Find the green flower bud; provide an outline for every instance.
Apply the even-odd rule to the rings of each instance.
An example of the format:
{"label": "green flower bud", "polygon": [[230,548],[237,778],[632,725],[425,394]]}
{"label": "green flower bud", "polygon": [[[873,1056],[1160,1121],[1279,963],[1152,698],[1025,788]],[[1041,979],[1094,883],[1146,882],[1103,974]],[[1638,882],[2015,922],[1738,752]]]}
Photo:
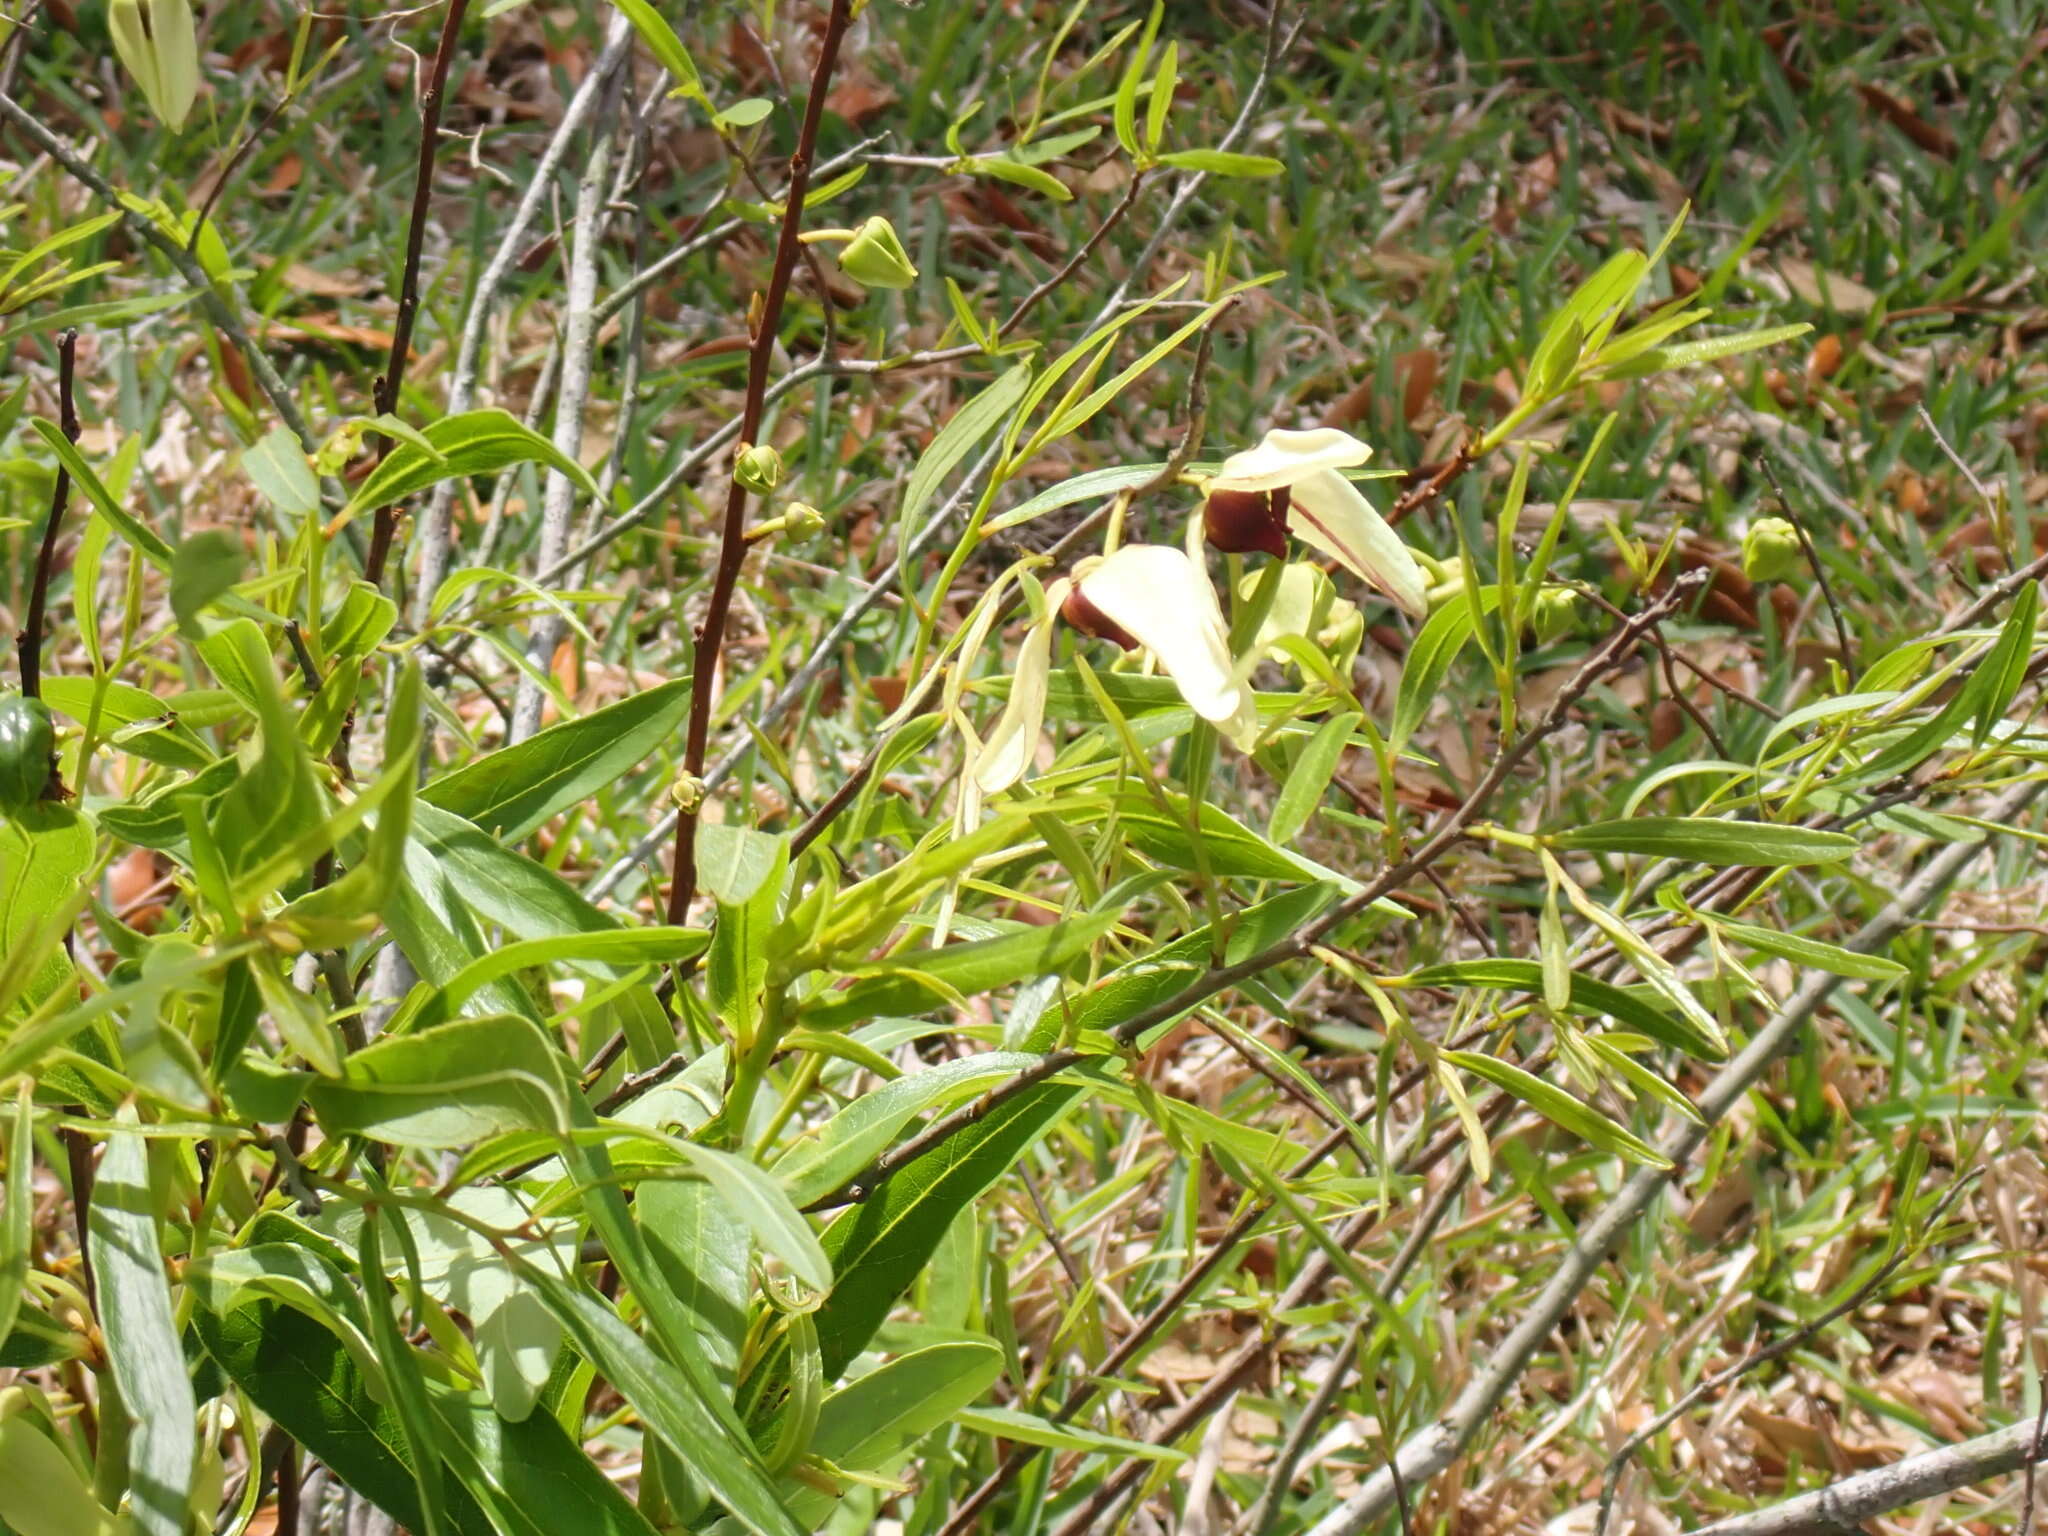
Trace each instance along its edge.
{"label": "green flower bud", "polygon": [[199,76],[194,18],[189,0],[111,0],[108,22],[116,53],[143,93],[153,114],[172,132],[181,130],[196,97]]}
{"label": "green flower bud", "polygon": [[49,710],[40,700],[13,694],[0,701],[0,809],[13,814],[27,809],[42,799],[51,777],[55,748],[55,730]]}
{"label": "green flower bud", "polygon": [[1783,518],[1769,517],[1756,520],[1751,525],[1742,545],[1742,570],[1751,582],[1760,583],[1784,580],[1802,561],[1802,545],[1794,525]]}
{"label": "green flower bud", "polygon": [[680,772],[670,789],[670,798],[684,815],[693,814],[702,806],[708,788],[702,778],[687,772]]}
{"label": "green flower bud", "polygon": [[822,531],[826,525],[825,516],[815,507],[803,502],[796,502],[789,505],[782,517],[786,531],[793,536],[808,536]]}
{"label": "green flower bud", "polygon": [[1577,593],[1566,587],[1545,587],[1537,594],[1531,613],[1531,627],[1538,642],[1547,645],[1563,640],[1576,631],[1579,620],[1579,598]]}
{"label": "green flower bud", "polygon": [[855,232],[853,238],[840,253],[840,265],[845,274],[864,287],[898,290],[909,288],[919,275],[888,219],[879,215],[870,218]]}
{"label": "green flower bud", "polygon": [[735,477],[742,487],[753,494],[768,495],[780,484],[783,477],[783,465],[779,453],[770,445],[753,445],[743,449],[738,456],[735,467]]}

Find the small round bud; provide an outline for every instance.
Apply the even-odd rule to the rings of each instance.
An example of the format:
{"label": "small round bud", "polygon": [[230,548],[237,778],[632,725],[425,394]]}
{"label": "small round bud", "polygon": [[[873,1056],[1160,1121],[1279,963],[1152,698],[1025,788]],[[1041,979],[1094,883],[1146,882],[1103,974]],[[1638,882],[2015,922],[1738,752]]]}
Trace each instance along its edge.
{"label": "small round bud", "polygon": [[919,275],[888,219],[877,215],[864,222],[840,253],[840,265],[845,274],[864,287],[898,290],[910,288]]}
{"label": "small round bud", "polygon": [[1547,645],[1563,640],[1575,632],[1579,622],[1579,598],[1577,593],[1565,587],[1545,587],[1537,595],[1531,614],[1531,627],[1538,642]]}
{"label": "small round bud", "polygon": [[783,465],[779,453],[771,445],[751,445],[740,451],[735,464],[735,478],[742,487],[753,494],[768,495],[780,484],[783,477]]}
{"label": "small round bud", "polygon": [[693,814],[702,806],[708,787],[700,776],[681,771],[670,788],[670,797],[681,812],[686,815]]}
{"label": "small round bud", "polygon": [[1110,619],[1086,596],[1078,582],[1070,590],[1061,607],[1061,617],[1076,630],[1089,637],[1109,640],[1127,651],[1137,648],[1139,642],[1120,626]]}
{"label": "small round bud", "polygon": [[807,536],[822,531],[826,525],[825,515],[814,507],[804,502],[796,502],[789,505],[783,515],[785,530],[792,535]]}
{"label": "small round bud", "polygon": [[1286,517],[1291,491],[1285,486],[1269,491],[1210,490],[1203,507],[1204,530],[1208,543],[1224,553],[1264,553],[1284,560],[1289,549]]}
{"label": "small round bud", "polygon": [[1802,558],[1802,546],[1795,526],[1784,518],[1770,517],[1756,520],[1751,525],[1742,545],[1742,567],[1745,575],[1754,583],[1781,581],[1797,568]]}

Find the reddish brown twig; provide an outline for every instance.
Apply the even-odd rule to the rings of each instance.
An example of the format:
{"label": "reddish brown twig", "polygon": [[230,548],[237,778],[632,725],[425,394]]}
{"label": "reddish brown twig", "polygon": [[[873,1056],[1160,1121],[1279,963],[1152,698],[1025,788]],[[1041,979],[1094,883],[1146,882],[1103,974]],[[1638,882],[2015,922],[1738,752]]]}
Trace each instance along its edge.
{"label": "reddish brown twig", "polygon": [[[378,414],[394,413],[397,408],[419,302],[419,273],[437,149],[442,102],[455,47],[467,7],[467,0],[450,0],[426,88],[421,97],[422,134],[399,300],[387,365],[374,386],[373,401]],[[398,508],[394,505],[376,509],[372,538],[365,563],[365,578],[380,586],[397,528]],[[380,438],[379,458],[390,451],[391,439]]]}
{"label": "reddish brown twig", "polygon": [[[68,504],[70,481],[69,471],[60,464],[55,478],[51,509],[43,533],[31,589],[25,624],[17,640],[22,692],[28,699],[40,697],[41,658],[48,589],[53,570],[56,541]],[[66,330],[58,337],[60,426],[66,438],[75,445],[81,432],[74,399],[75,354],[78,334],[75,328]]]}
{"label": "reddish brown twig", "polygon": [[[753,332],[747,386],[736,447],[742,450],[756,441],[764,413],[769,371],[784,302],[802,249],[799,238],[810,171],[830,82],[851,14],[851,0],[834,0],[823,36],[797,145],[790,161],[781,229],[770,279]],[[735,476],[728,489],[717,564],[705,613],[696,635],[683,772],[690,780],[701,780],[707,753],[713,685],[731,602],[748,547],[745,538],[747,492]],[[701,805],[685,805],[677,819],[667,912],[670,923],[681,922],[696,887],[696,835]]]}

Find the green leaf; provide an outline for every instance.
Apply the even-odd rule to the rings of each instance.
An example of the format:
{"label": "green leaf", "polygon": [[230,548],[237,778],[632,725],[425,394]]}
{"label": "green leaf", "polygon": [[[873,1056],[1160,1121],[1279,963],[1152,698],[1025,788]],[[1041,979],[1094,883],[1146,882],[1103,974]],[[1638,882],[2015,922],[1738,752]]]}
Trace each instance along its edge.
{"label": "green leaf", "polygon": [[644,1426],[689,1464],[745,1527],[761,1536],[794,1536],[802,1530],[787,1513],[750,1444],[743,1445],[720,1429],[675,1367],[660,1358],[602,1299],[583,1287],[536,1268],[528,1275],[579,1348],[606,1380],[639,1413]]}
{"label": "green leaf", "polygon": [[1857,952],[1807,936],[1715,918],[1714,926],[1724,935],[1756,950],[1837,975],[1879,981],[1895,981],[1907,975],[1910,968],[1885,956]]}
{"label": "green leaf", "polygon": [[[208,822],[236,891],[237,904],[246,905],[268,894],[275,887],[260,888],[248,880],[274,853],[322,826],[327,808],[310,757],[279,687],[273,655],[256,625],[247,619],[235,619],[210,636],[201,649],[224,682],[247,688],[258,717],[260,750],[235,782],[214,803]],[[277,877],[279,884],[293,872],[287,871]]]}
{"label": "green leaf", "polygon": [[729,1387],[748,1329],[748,1308],[753,1294],[750,1236],[725,1203],[703,1182],[666,1179],[643,1181],[636,1193],[633,1209],[651,1251],[677,1303],[688,1314],[709,1361]]}
{"label": "green leaf", "polygon": [[597,487],[585,468],[509,413],[492,407],[444,418],[424,428],[422,434],[440,460],[415,445],[402,442],[364,481],[330,527],[337,526],[367,512],[396,503],[443,480],[495,473],[522,463],[542,463],[560,472],[588,495],[597,496]]}
{"label": "green leaf", "polygon": [[1340,764],[1360,718],[1357,714],[1341,713],[1325,721],[1306,744],[1283,779],[1266,833],[1272,844],[1289,844],[1302,832],[1317,809]]}
{"label": "green leaf", "polygon": [[922,453],[906,487],[897,526],[899,550],[909,550],[910,533],[947,478],[983,440],[1004,423],[1032,383],[1033,371],[1028,365],[1019,365],[1004,373],[967,404],[955,412]]}
{"label": "green leaf", "polygon": [[31,1216],[33,1197],[33,1105],[31,1084],[23,1079],[14,1102],[0,1209],[0,1344],[10,1346],[30,1266],[32,1229]]}
{"label": "green leaf", "polygon": [[319,510],[320,490],[309,461],[298,440],[288,427],[277,426],[242,454],[241,466],[257,489],[283,517],[295,519],[304,518]]}
{"label": "green leaf", "polygon": [[517,942],[496,949],[472,961],[454,975],[412,1020],[416,1027],[434,1026],[458,1011],[491,982],[522,970],[562,961],[602,962],[607,965],[679,963],[703,953],[712,936],[701,928],[655,927],[579,933]]}
{"label": "green leaf", "polygon": [[1630,853],[1723,866],[1775,867],[1830,862],[1848,857],[1858,847],[1855,839],[1845,834],[1788,825],[1710,818],[1640,816],[1623,820],[1603,821],[1547,836],[1546,841],[1554,848],[1576,851]]}
{"label": "green leaf", "polygon": [[1157,877],[1142,877],[1105,895],[1093,912],[1046,926],[1024,924],[1000,937],[938,948],[911,950],[902,957],[871,967],[846,990],[827,993],[820,1001],[804,1008],[800,1016],[804,1026],[817,1030],[843,1029],[875,1017],[928,1011],[952,995],[977,996],[1031,977],[1060,973],[1118,923],[1129,903],[1158,882]]}
{"label": "green leaf", "polygon": [[170,602],[181,629],[197,638],[199,614],[205,607],[229,591],[241,578],[246,556],[239,538],[222,530],[205,530],[182,540],[173,553],[170,575]]}
{"label": "green leaf", "polygon": [[1973,748],[1981,748],[2025,681],[2028,672],[2040,601],[2039,584],[2030,582],[2021,589],[1993,647],[1971,678],[1975,716],[1972,737]]}
{"label": "green leaf", "polygon": [[613,0],[617,7],[628,19],[655,60],[677,83],[672,92],[709,106],[698,71],[690,54],[674,30],[649,0]]}
{"label": "green leaf", "polygon": [[655,1529],[551,1415],[535,1413],[516,1423],[506,1420],[475,1396],[429,1385],[429,1397],[446,1461],[503,1536],[655,1536]]}
{"label": "green leaf", "polygon": [[1189,1460],[1187,1451],[1108,1434],[1078,1425],[1060,1423],[1011,1407],[987,1406],[956,1411],[950,1421],[971,1432],[1020,1444],[1035,1445],[1054,1450],[1115,1456],[1178,1464]]}
{"label": "green leaf", "polygon": [[837,1277],[833,1292],[816,1314],[826,1379],[835,1381],[868,1345],[875,1332],[930,1259],[952,1221],[1009,1170],[1073,1106],[1083,1089],[1065,1084],[1031,1088],[995,1108],[976,1123],[896,1171],[862,1203],[841,1214],[823,1234],[823,1247]]}
{"label": "green leaf", "polygon": [[1035,1064],[1039,1057],[1021,1052],[984,1052],[911,1073],[853,1099],[818,1128],[806,1132],[788,1147],[769,1170],[799,1207],[839,1189],[892,1143],[912,1118],[924,1111],[948,1106],[990,1080],[1011,1076]]}
{"label": "green leaf", "polygon": [[167,543],[121,507],[98,475],[56,424],[39,417],[31,419],[31,427],[55,455],[96,509],[151,565],[167,574],[172,568],[173,554]]}
{"label": "green leaf", "polygon": [[179,1339],[150,1190],[147,1148],[132,1106],[123,1106],[99,1164],[88,1221],[88,1244],[97,1285],[98,1316],[123,1409],[130,1417],[129,1486],[132,1512],[141,1528],[153,1536],[185,1536],[187,1498],[196,1470],[196,1402]]}
{"label": "green leaf", "polygon": [[[412,1468],[394,1409],[371,1389],[354,1357],[335,1334],[306,1314],[277,1301],[242,1302],[223,1314],[201,1306],[192,1313],[195,1329],[207,1352],[252,1401],[349,1487],[408,1528],[420,1531],[424,1524]],[[444,1499],[453,1527],[464,1536],[493,1536],[492,1527],[461,1487],[449,1485],[444,1475]]]}
{"label": "green leaf", "polygon": [[415,1350],[398,1325],[382,1260],[380,1229],[387,1218],[385,1211],[372,1207],[359,1227],[361,1276],[367,1331],[381,1369],[386,1396],[395,1410],[414,1471],[422,1517],[421,1536],[439,1536],[448,1523],[435,1421],[428,1405],[425,1384]]}
{"label": "green leaf", "polygon": [[[1411,646],[1402,670],[1389,737],[1389,747],[1396,752],[1408,741],[1431,707],[1440,699],[1442,683],[1454,661],[1473,637],[1475,622],[1471,602],[1454,600],[1444,603],[1428,618]],[[1499,607],[1499,587],[1486,585],[1476,594],[1482,611],[1490,613]]]}
{"label": "green leaf", "polygon": [[1442,1059],[1493,1084],[1534,1109],[1560,1127],[1602,1151],[1652,1167],[1670,1167],[1669,1159],[1610,1119],[1587,1106],[1567,1092],[1510,1063],[1482,1053],[1446,1049]]}
{"label": "green leaf", "polygon": [[752,1235],[761,1248],[781,1259],[793,1275],[814,1291],[827,1292],[832,1286],[832,1267],[810,1226],[775,1179],[747,1159],[707,1146],[682,1141],[674,1145]]}
{"label": "green leaf", "polygon": [[491,838],[462,818],[428,803],[415,807],[414,824],[406,852],[407,879],[418,887],[438,877],[475,918],[502,925],[514,935],[528,939],[618,930],[617,920],[596,909],[560,876]]}
{"label": "green leaf", "polygon": [[530,1130],[564,1135],[569,1123],[564,1058],[531,1021],[511,1016],[459,1019],[418,1034],[383,1038],[348,1058],[342,1076],[318,1080],[308,1087],[307,1100],[333,1132],[348,1132],[405,1147],[456,1148],[505,1132]]}
{"label": "green leaf", "polygon": [[[950,1421],[957,1412],[980,1398],[1002,1373],[1004,1353],[993,1341],[958,1340],[935,1344],[900,1355],[825,1398],[811,1442],[811,1453],[836,1467],[857,1471],[883,1471],[926,1434]],[[792,1481],[787,1498],[793,1516],[811,1526],[823,1523],[837,1501],[811,1485]]]}
{"label": "green leaf", "polygon": [[1280,175],[1285,168],[1282,162],[1272,157],[1210,149],[1192,149],[1161,154],[1158,158],[1161,163],[1181,170],[1239,178],[1268,178]]}
{"label": "green leaf", "polygon": [[1168,465],[1160,463],[1117,465],[1086,472],[1057,483],[1009,511],[989,520],[984,526],[984,532],[991,533],[1007,529],[1076,503],[1107,497],[1118,491],[1145,484],[1155,479]]}
{"label": "green leaf", "polygon": [[506,843],[522,840],[553,816],[620,781],[656,749],[673,738],[687,713],[690,684],[686,678],[656,686],[591,714],[557,724],[520,743],[504,747],[429,783],[420,798],[466,819]]}
{"label": "green leaf", "polygon": [[25,1536],[129,1536],[139,1522],[114,1518],[94,1497],[71,1459],[43,1432],[30,1412],[17,1412],[0,1419],[0,1524]]}
{"label": "green leaf", "polygon": [[1132,844],[1152,857],[1182,870],[1197,871],[1205,867],[1216,876],[1308,882],[1328,881],[1348,890],[1357,890],[1356,882],[1278,845],[1235,820],[1215,804],[1204,801],[1198,807],[1201,849],[1198,857],[1187,797],[1171,791],[1160,791],[1171,810],[1163,809],[1150,794],[1128,792],[1118,800],[1118,818]]}
{"label": "green leaf", "polygon": [[745,874],[727,866],[718,876],[718,918],[706,966],[706,997],[713,1011],[723,1020],[741,1052],[751,1048],[760,1026],[771,953],[788,860],[788,839],[737,828],[728,846],[745,858]]}
{"label": "green leaf", "polygon": [[986,175],[1037,192],[1061,203],[1073,201],[1074,193],[1054,176],[1035,165],[1023,162],[1006,155],[970,157],[960,163],[959,169],[968,174]]}
{"label": "green leaf", "polygon": [[47,801],[0,820],[0,958],[0,964],[32,967],[24,978],[26,997],[37,1004],[59,990],[72,973],[72,964],[64,948],[62,931],[49,931],[50,915],[69,910],[82,899],[84,881],[95,865],[95,837],[91,826],[77,811]]}
{"label": "green leaf", "polygon": [[[1724,1060],[1727,1051],[1715,1038],[1698,1028],[1688,1017],[1665,1012],[1629,991],[1589,975],[1573,972],[1570,976],[1570,1006],[1573,1012],[1590,1017],[1608,1017],[1638,1032],[1701,1060]],[[1486,959],[1434,965],[1417,971],[1407,979],[1417,987],[1471,987],[1520,991],[1542,997],[1546,983],[1540,960]]]}
{"label": "green leaf", "polygon": [[1600,377],[1619,379],[1637,378],[1762,349],[1795,339],[1813,330],[1811,325],[1802,323],[1775,327],[1753,332],[1701,339],[1689,342],[1651,348],[1616,366],[1597,369]]}

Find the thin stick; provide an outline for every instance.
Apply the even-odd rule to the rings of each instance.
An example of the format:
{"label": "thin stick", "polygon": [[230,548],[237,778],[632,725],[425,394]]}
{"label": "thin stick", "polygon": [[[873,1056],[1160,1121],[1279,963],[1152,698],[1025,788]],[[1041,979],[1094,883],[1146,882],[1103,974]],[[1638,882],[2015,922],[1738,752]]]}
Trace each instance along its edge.
{"label": "thin stick", "polygon": [[[373,401],[379,414],[396,413],[420,301],[419,276],[439,135],[439,125],[445,88],[468,0],[449,0],[426,90],[420,100],[422,131],[399,300],[386,367],[373,388]],[[397,528],[398,506],[378,507],[363,575],[373,585],[380,585]],[[379,455],[390,450],[390,439],[382,438]]]}
{"label": "thin stick", "polygon": [[[57,539],[69,503],[70,475],[60,464],[55,477],[50,510],[43,533],[31,589],[25,624],[17,642],[22,694],[30,699],[40,698],[41,661],[48,589],[52,577]],[[70,327],[58,337],[60,426],[66,439],[75,445],[81,432],[74,396],[75,358],[78,332]]]}
{"label": "thin stick", "polygon": [[[798,142],[789,164],[787,196],[774,265],[756,324],[750,356],[747,391],[737,435],[741,445],[754,443],[764,414],[770,364],[778,340],[782,308],[801,248],[799,238],[810,171],[828,90],[851,14],[851,0],[833,0],[814,72]],[[728,490],[717,566],[705,614],[696,636],[683,772],[693,778],[702,775],[708,743],[712,696],[731,601],[746,554],[745,532],[747,493],[735,475]],[[677,818],[667,911],[671,923],[679,923],[687,912],[696,884],[696,836],[699,804],[683,808]]]}
{"label": "thin stick", "polygon": [[[622,14],[615,16],[600,60],[577,88],[538,163],[488,264],[478,279],[458,344],[448,395],[448,414],[468,412],[474,401],[478,365],[496,297],[519,257],[525,236],[581,126],[599,101],[606,80],[632,47],[631,23]],[[425,629],[429,622],[432,600],[447,573],[451,552],[448,530],[450,511],[458,482],[452,478],[437,485],[419,521],[416,536],[421,546],[420,587],[415,602],[415,627]]]}
{"label": "thin stick", "polygon": [[1943,1495],[2026,1467],[2042,1453],[2041,1433],[2036,1424],[2023,1421],[1994,1432],[1903,1459],[1788,1500],[1782,1504],[1698,1527],[1690,1536],[1831,1536],[1861,1528],[1867,1521],[1907,1505]]}
{"label": "thin stick", "polygon": [[1768,456],[1759,455],[1758,463],[1771,484],[1786,518],[1793,526],[1800,540],[1806,558],[1831,617],[1844,667],[1853,682],[1859,670],[1847,623],[1833,591],[1817,549],[1804,521],[1789,499]]}
{"label": "thin stick", "polygon": [[[569,461],[581,460],[584,420],[598,347],[598,332],[593,315],[606,210],[611,141],[608,121],[611,103],[623,92],[621,70],[607,84],[606,123],[598,128],[578,187],[563,333],[561,382],[557,393],[552,443]],[[520,675],[509,741],[515,744],[530,737],[539,725],[546,694],[538,678],[546,676],[565,625],[560,613],[550,606],[536,619],[525,651],[532,670]],[[545,479],[539,560],[544,566],[560,558],[567,544],[576,497],[575,484],[562,470],[550,468]]]}

